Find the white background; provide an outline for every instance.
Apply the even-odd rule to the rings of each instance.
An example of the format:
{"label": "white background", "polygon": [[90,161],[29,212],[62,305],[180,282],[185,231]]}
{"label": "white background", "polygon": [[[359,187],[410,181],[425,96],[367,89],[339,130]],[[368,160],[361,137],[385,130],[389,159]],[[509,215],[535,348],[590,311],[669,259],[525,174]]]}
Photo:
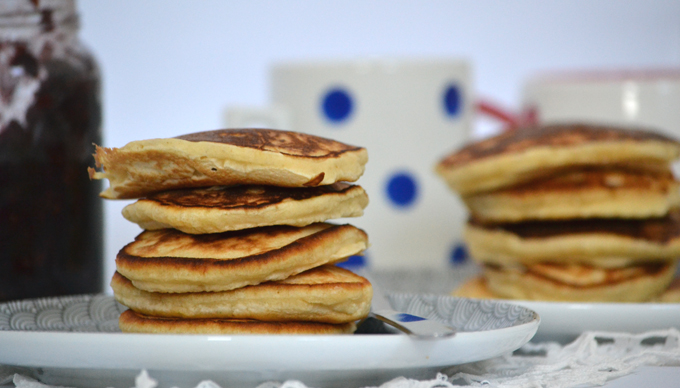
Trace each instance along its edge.
{"label": "white background", "polygon": [[[264,105],[268,102],[267,75],[270,64],[281,61],[421,57],[466,58],[472,61],[477,92],[511,108],[519,107],[522,86],[528,77],[540,71],[566,69],[621,69],[680,66],[680,1],[560,1],[526,0],[450,1],[357,0],[335,1],[273,0],[269,1],[181,0],[80,0],[78,4],[82,23],[81,37],[100,60],[104,83],[104,146],[121,146],[130,141],[146,138],[171,136],[221,127],[223,108],[236,105]],[[138,227],[125,221],[119,213],[126,201],[106,203],[106,283],[112,271],[115,253],[139,232]]]}

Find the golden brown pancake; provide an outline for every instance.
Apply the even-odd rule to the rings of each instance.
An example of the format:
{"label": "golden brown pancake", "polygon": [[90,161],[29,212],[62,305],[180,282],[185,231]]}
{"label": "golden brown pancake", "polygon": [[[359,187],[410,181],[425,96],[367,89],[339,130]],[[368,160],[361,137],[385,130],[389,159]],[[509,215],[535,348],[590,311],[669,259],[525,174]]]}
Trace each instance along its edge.
{"label": "golden brown pancake", "polygon": [[483,275],[478,275],[468,279],[451,292],[451,296],[464,298],[483,299],[503,299],[489,290]]}
{"label": "golden brown pancake", "polygon": [[158,293],[142,291],[134,287],[130,281],[117,272],[110,283],[117,301],[135,311],[146,315],[185,318],[211,318],[254,319],[264,321],[308,321],[332,323],[336,324],[350,322],[363,318],[369,313],[372,296],[372,285],[365,279],[347,270],[331,265],[325,265],[276,282],[268,282],[223,292],[173,293]]}
{"label": "golden brown pancake", "polygon": [[303,226],[336,218],[361,216],[368,203],[368,197],[362,187],[341,182],[330,185],[305,188],[293,188],[269,186],[236,186],[232,187],[218,186],[206,188],[172,190],[151,195],[125,207],[122,214],[127,220],[137,223],[144,229],[151,230],[166,228],[174,228],[186,233],[195,234],[216,233],[272,225],[284,225]]}
{"label": "golden brown pancake", "polygon": [[680,257],[680,212],[676,211],[664,217],[644,219],[579,219],[552,221],[534,221],[515,223],[485,224],[473,219],[469,220],[465,228],[464,237],[471,256],[478,262],[504,265],[524,263],[529,264],[543,262],[566,263],[579,263],[602,267],[623,267],[637,262],[670,261]]}
{"label": "golden brown pancake", "polygon": [[675,278],[668,287],[658,298],[653,301],[663,303],[680,303],[680,278]]}
{"label": "golden brown pancake", "polygon": [[619,218],[642,218],[663,216],[680,205],[680,185],[670,172],[660,173],[628,169],[601,167],[599,168],[585,168],[531,181],[520,185],[491,192],[468,196],[463,199],[473,216],[485,222],[515,222],[527,220],[536,220],[604,217]]}
{"label": "golden brown pancake", "polygon": [[[476,299],[504,299],[501,297],[491,292],[488,287],[485,278],[481,275],[469,279],[453,291],[451,295],[455,297],[471,298]],[[656,303],[680,303],[680,278],[675,278],[668,287],[657,297],[649,301],[651,302]]]}
{"label": "golden brown pancake", "polygon": [[88,169],[91,179],[109,179],[111,186],[100,194],[103,198],[114,199],[137,198],[169,189],[247,184],[292,187],[309,187],[331,184],[340,181],[356,181],[363,173],[368,154],[364,148],[349,145],[328,139],[300,133],[267,129],[224,129],[190,134],[174,138],[134,141],[121,148],[105,148],[97,146],[94,156],[97,167],[103,170]]}
{"label": "golden brown pancake", "polygon": [[121,315],[119,319],[119,326],[121,331],[129,333],[172,334],[196,334],[219,335],[241,335],[280,334],[284,335],[335,334],[352,334],[356,328],[355,323],[333,324],[314,322],[265,322],[254,320],[224,319],[191,319],[156,317],[143,315],[127,309]]}
{"label": "golden brown pancake", "polygon": [[562,265],[547,263],[541,263],[523,267],[503,267],[487,265],[484,270],[487,286],[491,293],[506,299],[555,301],[610,302],[644,302],[652,300],[662,294],[668,287],[673,278],[677,266],[675,262],[654,263],[617,268],[599,268],[575,264]]}
{"label": "golden brown pancake", "polygon": [[275,226],[213,234],[191,235],[172,229],[165,229],[143,232],[119,252],[116,259],[117,270],[132,281],[135,287],[148,291],[163,292],[181,292],[224,291],[268,281],[280,280],[323,264],[336,262],[360,253],[368,247],[368,240],[365,232],[351,225],[336,225],[325,223],[317,223],[305,227]]}
{"label": "golden brown pancake", "polygon": [[649,170],[667,170],[667,165],[680,155],[680,145],[677,141],[650,131],[626,129],[614,127],[579,124],[557,124],[540,127],[526,128],[508,132],[470,144],[442,159],[436,166],[436,171],[455,192],[466,195],[509,187],[576,166],[630,165]]}

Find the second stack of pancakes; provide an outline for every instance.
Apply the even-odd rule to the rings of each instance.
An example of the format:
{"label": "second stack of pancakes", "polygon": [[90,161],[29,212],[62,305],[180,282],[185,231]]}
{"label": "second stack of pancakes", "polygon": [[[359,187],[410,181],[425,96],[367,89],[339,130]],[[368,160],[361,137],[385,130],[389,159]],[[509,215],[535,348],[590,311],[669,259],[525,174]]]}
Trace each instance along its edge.
{"label": "second stack of pancakes", "polygon": [[640,302],[660,299],[674,277],[680,250],[680,190],[671,170],[671,164],[680,154],[680,143],[654,132],[583,124],[564,124],[520,129],[471,144],[441,160],[436,170],[464,200],[470,213],[465,232],[465,240],[473,259],[482,264],[482,275],[466,283],[455,292],[459,296],[558,301]]}
{"label": "second stack of pancakes", "polygon": [[122,331],[151,333],[306,334],[352,333],[356,322],[369,313],[372,287],[366,279],[333,264],[360,253],[368,247],[367,233],[349,224],[338,225],[325,222],[330,219],[361,216],[369,198],[360,186],[347,183],[361,177],[367,158],[366,149],[300,133],[261,129],[242,129],[202,132],[171,139],[156,139],[133,142],[119,149],[98,148],[95,159],[104,172],[90,171],[94,179],[110,179],[110,188],[101,194],[106,198],[141,198],[123,209],[124,218],[140,225],[145,230],[119,252],[116,259],[116,272],[111,282],[115,298],[130,309],[121,315],[120,326]]}

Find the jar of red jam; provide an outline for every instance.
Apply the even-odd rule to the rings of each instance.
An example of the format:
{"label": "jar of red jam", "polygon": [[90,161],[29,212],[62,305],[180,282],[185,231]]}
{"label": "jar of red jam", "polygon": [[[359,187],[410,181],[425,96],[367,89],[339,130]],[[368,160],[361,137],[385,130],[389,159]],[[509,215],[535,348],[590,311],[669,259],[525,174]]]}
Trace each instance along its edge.
{"label": "jar of red jam", "polygon": [[89,180],[87,168],[91,161],[94,143],[101,144],[101,128],[100,74],[96,61],[77,39],[79,23],[74,0],[0,0],[0,301],[38,297],[100,292],[102,288],[102,204],[98,197],[99,183]]}

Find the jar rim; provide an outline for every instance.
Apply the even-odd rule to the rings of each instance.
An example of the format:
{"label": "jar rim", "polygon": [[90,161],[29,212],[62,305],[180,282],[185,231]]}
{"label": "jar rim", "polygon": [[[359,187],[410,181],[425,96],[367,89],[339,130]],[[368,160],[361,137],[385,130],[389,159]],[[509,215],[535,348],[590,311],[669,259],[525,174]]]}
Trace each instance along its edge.
{"label": "jar rim", "polygon": [[0,3],[0,15],[10,16],[13,15],[20,15],[34,13],[40,13],[47,10],[76,14],[75,0],[2,0]]}
{"label": "jar rim", "polygon": [[[59,31],[67,36],[76,34],[80,26],[78,14],[76,13],[73,0],[51,0],[47,1],[43,0],[35,1],[38,6],[31,8],[11,7],[4,6],[5,1],[17,4],[30,2],[30,0],[0,0],[0,36],[0,40],[11,41],[30,40],[39,35]],[[11,8],[11,12],[3,12],[8,10]]]}
{"label": "jar rim", "polygon": [[31,31],[49,30],[55,27],[70,29],[77,29],[79,26],[79,18],[76,11],[74,0],[2,0],[0,3],[0,33],[4,35],[8,33],[13,35]]}

